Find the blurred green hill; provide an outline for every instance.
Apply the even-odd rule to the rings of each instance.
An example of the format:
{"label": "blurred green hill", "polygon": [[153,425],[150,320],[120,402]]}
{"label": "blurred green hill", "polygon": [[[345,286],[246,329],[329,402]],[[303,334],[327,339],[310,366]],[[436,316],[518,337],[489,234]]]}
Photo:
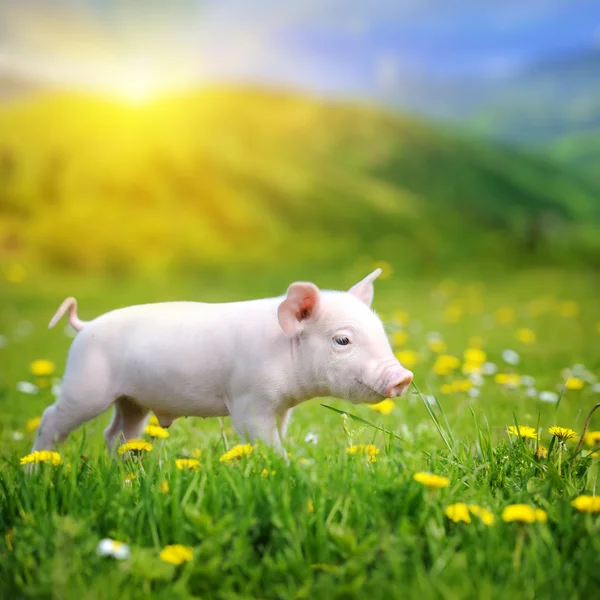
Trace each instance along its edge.
{"label": "blurred green hill", "polygon": [[250,90],[211,89],[136,105],[78,95],[51,93],[0,106],[0,251],[3,256],[35,261],[54,267],[127,273],[132,270],[175,269],[230,263],[293,261],[313,259],[333,263],[366,255],[423,267],[437,267],[461,261],[490,260],[523,262],[539,260],[600,262],[598,188],[585,177],[566,170],[544,157],[492,144],[367,107],[319,102],[309,98]]}

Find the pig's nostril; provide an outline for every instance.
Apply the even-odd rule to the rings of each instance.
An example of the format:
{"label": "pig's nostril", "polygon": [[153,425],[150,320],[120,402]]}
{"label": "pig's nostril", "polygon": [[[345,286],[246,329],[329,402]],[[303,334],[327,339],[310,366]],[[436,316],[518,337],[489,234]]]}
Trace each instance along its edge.
{"label": "pig's nostril", "polygon": [[407,371],[402,377],[395,380],[389,385],[387,389],[387,396],[391,398],[400,396],[404,394],[408,388],[413,379],[413,372]]}

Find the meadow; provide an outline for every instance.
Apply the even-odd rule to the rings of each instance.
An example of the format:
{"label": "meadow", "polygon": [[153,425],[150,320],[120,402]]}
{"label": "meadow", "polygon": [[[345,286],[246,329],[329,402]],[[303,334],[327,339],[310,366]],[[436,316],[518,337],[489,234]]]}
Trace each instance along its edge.
{"label": "meadow", "polygon": [[[371,266],[361,263],[333,271],[309,268],[230,270],[165,279],[62,275],[7,266],[1,283],[0,332],[0,598],[13,598],[188,598],[592,598],[600,585],[599,460],[600,410],[593,414],[582,445],[578,445],[589,413],[600,400],[600,321],[597,276],[586,270],[524,270],[503,276],[500,272],[413,278],[384,262],[384,278],[377,282],[374,306],[383,318],[398,358],[415,372],[415,386],[405,397],[375,407],[355,406],[333,398],[316,399],[296,408],[286,441],[290,464],[263,446],[244,447],[226,420],[178,419],[168,430],[168,436],[151,428],[144,438],[153,448],[113,459],[107,455],[102,434],[109,414],[87,424],[58,449],[60,464],[44,463],[31,475],[24,474],[20,461],[30,452],[39,416],[56,394],[70,341],[64,321],[48,332],[47,322],[66,295],[77,295],[83,320],[122,305],[176,299],[223,301],[281,294],[293,279],[309,279],[326,288],[346,289]],[[574,430],[564,442],[549,431],[556,426]]]}

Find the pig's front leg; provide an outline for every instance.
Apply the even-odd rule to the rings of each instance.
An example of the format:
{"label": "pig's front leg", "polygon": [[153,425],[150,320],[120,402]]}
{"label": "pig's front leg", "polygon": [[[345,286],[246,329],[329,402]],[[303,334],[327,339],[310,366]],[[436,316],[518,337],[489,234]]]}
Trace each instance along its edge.
{"label": "pig's front leg", "polygon": [[258,440],[262,441],[273,448],[287,459],[287,454],[283,446],[279,432],[277,421],[277,414],[270,406],[257,402],[255,398],[247,396],[243,398],[238,398],[232,403],[231,412],[232,421],[235,428],[239,435],[246,438],[253,443]]}

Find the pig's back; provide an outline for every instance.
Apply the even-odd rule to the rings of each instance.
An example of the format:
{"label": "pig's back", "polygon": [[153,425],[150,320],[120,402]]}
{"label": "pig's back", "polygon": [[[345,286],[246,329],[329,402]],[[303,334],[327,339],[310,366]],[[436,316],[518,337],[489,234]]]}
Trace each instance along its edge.
{"label": "pig's back", "polygon": [[[256,349],[262,345],[269,344],[282,333],[277,322],[278,299],[265,299],[254,301],[218,304],[187,302],[172,302],[133,306],[111,311],[87,323],[73,344],[85,345],[100,351],[108,362],[116,394],[130,395],[151,409],[162,409],[166,397],[175,413],[208,416],[227,413],[226,405],[229,382],[236,371],[239,361],[256,360]],[[252,357],[247,356],[249,348],[253,350]]]}

